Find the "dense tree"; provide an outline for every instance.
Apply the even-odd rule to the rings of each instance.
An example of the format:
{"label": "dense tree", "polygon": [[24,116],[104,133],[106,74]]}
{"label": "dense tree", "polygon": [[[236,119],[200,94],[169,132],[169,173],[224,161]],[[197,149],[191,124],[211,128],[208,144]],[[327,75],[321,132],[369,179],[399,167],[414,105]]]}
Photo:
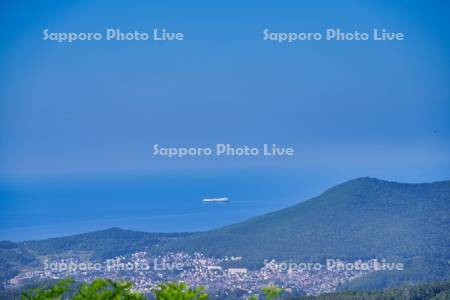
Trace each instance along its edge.
{"label": "dense tree", "polygon": [[[282,295],[283,289],[272,286],[266,287],[261,290],[263,297],[252,296],[247,299],[256,300],[262,299],[267,300],[281,299],[310,300],[445,300],[450,299],[450,281],[444,281],[418,285],[410,285],[378,291],[371,292],[365,291],[349,291],[326,294],[315,296],[291,297]],[[136,300],[140,300],[149,299],[145,295],[133,291],[131,283],[123,282],[117,282],[107,279],[99,279],[95,280],[91,283],[76,284],[72,279],[64,279],[49,287],[30,289],[22,294],[21,300]],[[183,283],[169,282],[160,285],[154,289],[150,299],[162,300],[204,300],[209,298],[203,287],[198,287],[192,288]],[[3,299],[18,299],[18,297],[9,295],[7,298],[0,296]]]}
{"label": "dense tree", "polygon": [[156,300],[203,300],[208,299],[208,295],[204,291],[203,287],[190,288],[184,283],[168,282],[170,283],[164,283],[158,286],[154,291],[154,293]]}

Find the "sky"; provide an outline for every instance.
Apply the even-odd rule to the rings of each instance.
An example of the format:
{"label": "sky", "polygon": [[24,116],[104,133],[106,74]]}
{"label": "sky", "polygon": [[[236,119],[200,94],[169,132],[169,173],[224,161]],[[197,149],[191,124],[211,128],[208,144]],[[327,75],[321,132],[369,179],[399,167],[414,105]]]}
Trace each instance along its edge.
{"label": "sky", "polygon": [[[132,174],[158,174],[164,172],[203,172],[238,171],[244,169],[310,172],[336,175],[338,179],[364,176],[371,176],[406,182],[424,182],[450,179],[450,78],[449,69],[450,37],[449,4],[445,1],[265,1],[94,1],[1,1],[0,8],[0,179],[5,182],[98,176],[128,176]],[[153,144],[172,146],[210,146],[217,143],[257,146],[267,143],[295,147],[295,157],[267,158],[195,158],[171,159],[152,156]],[[124,31],[152,31],[154,27],[185,33],[183,42],[85,42],[63,43],[44,41],[42,31],[47,28],[55,32],[101,32],[108,28],[119,28]],[[264,41],[262,31],[267,28],[274,32],[313,32],[333,28],[349,31],[371,31],[374,27],[405,33],[405,41],[382,42],[366,41],[318,41],[287,43]]]}

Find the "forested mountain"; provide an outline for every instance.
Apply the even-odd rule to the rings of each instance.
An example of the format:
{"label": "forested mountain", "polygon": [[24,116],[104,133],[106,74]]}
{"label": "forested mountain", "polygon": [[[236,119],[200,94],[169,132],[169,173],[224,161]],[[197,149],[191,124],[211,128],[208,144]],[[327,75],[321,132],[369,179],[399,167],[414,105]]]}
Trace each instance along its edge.
{"label": "forested mountain", "polygon": [[163,253],[169,251],[202,252],[210,256],[243,256],[242,264],[248,267],[260,267],[265,259],[276,259],[280,261],[305,262],[322,262],[329,258],[350,261],[376,258],[405,264],[405,271],[385,271],[372,273],[342,286],[341,289],[378,289],[406,283],[413,283],[450,278],[450,181],[419,184],[412,184],[389,182],[371,178],[358,178],[331,188],[319,196],[288,208],[251,219],[247,221],[206,232],[171,234],[135,232],[127,230],[113,229],[66,237],[18,243],[4,242],[0,244],[2,276],[6,278],[25,265],[35,264],[38,258],[48,254],[55,255],[73,251],[86,252],[90,259],[99,260],[134,251],[146,250],[156,253]]}
{"label": "forested mountain", "polygon": [[201,251],[213,256],[236,255],[242,256],[250,266],[261,264],[264,259],[273,258],[280,260],[303,262],[320,262],[329,258],[337,258],[350,261],[376,258],[405,263],[406,270],[401,272],[384,272],[374,273],[354,283],[351,288],[378,287],[387,287],[403,282],[448,278],[450,274],[448,261],[450,257],[450,181],[420,184],[412,184],[389,182],[371,178],[358,178],[331,188],[319,196],[294,206],[230,226],[185,237],[181,240],[172,240],[163,245],[163,250]]}

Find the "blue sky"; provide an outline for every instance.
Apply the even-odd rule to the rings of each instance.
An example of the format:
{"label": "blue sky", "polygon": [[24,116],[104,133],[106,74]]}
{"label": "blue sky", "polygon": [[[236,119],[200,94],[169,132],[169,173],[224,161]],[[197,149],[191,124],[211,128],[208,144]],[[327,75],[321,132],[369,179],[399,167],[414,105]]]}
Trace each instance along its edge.
{"label": "blue sky", "polygon": [[[0,54],[0,179],[9,180],[115,175],[179,171],[263,169],[333,172],[342,177],[373,176],[402,181],[427,181],[448,179],[450,172],[450,99],[449,82],[450,24],[448,20],[449,5],[444,1],[305,1],[220,1],[216,2],[156,1],[121,1],[23,2],[3,1],[0,5],[0,25],[2,33]],[[294,158],[263,159],[259,158],[234,159],[196,158],[170,160],[151,156],[154,143],[178,146],[208,146],[217,143],[256,145],[271,143],[295,147],[297,152]],[[186,41],[173,43],[137,42],[89,42],[62,44],[42,41],[42,30],[46,28],[55,31],[102,31],[106,28],[148,31],[157,28],[184,32]],[[400,42],[306,42],[292,44],[279,44],[262,40],[262,31],[266,28],[276,31],[319,31],[337,27],[348,30],[370,31],[377,27],[405,33],[407,40]]]}

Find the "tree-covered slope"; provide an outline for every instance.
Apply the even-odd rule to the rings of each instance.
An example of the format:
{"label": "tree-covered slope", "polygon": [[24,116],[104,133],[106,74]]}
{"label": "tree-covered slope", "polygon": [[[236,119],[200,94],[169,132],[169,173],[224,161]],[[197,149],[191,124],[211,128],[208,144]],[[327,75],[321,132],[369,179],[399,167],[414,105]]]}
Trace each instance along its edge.
{"label": "tree-covered slope", "polygon": [[450,181],[426,184],[406,184],[389,182],[367,178],[361,178],[344,183],[328,190],[321,195],[292,207],[219,229],[193,235],[179,241],[169,242],[167,247],[193,250],[201,250],[213,255],[235,254],[260,259],[275,257],[284,259],[319,260],[327,258],[357,259],[362,258],[410,257],[418,255],[450,255]]}
{"label": "tree-covered slope", "polygon": [[38,266],[42,264],[42,257],[51,256],[62,256],[82,253],[86,259],[93,261],[99,261],[111,258],[117,256],[147,249],[166,242],[170,240],[188,236],[191,233],[150,233],[125,230],[118,228],[109,229],[64,237],[16,243],[9,241],[0,241],[0,282],[5,281],[15,276],[21,271]]}
{"label": "tree-covered slope", "polygon": [[8,279],[18,274],[20,269],[25,267],[36,266],[38,265],[38,259],[28,250],[23,248],[18,244],[13,242],[5,241],[0,241],[0,282]]}
{"label": "tree-covered slope", "polygon": [[427,284],[411,285],[406,285],[396,288],[385,289],[384,291],[374,291],[368,292],[354,291],[340,292],[320,295],[318,296],[306,296],[298,298],[288,298],[286,299],[297,300],[446,300],[450,299],[450,281],[445,281],[443,282],[435,282]]}
{"label": "tree-covered slope", "polygon": [[[374,258],[385,259],[395,262],[405,262],[408,270],[402,273],[413,281],[421,280],[423,273],[432,269],[439,273],[433,279],[449,276],[450,240],[450,181],[421,184],[409,184],[390,182],[369,178],[359,178],[331,188],[319,196],[289,208],[248,220],[244,222],[218,229],[189,236],[180,240],[169,241],[163,249],[168,250],[201,251],[213,256],[234,255],[242,256],[251,265],[261,264],[265,259],[272,258],[302,262],[321,262],[328,258],[337,258],[345,260],[370,259]],[[384,276],[381,285],[388,286],[404,281],[404,277],[391,283],[385,281]]]}
{"label": "tree-covered slope", "polygon": [[129,230],[125,230],[118,228],[113,228],[104,230],[58,238],[53,238],[35,241],[21,242],[20,246],[31,251],[37,255],[52,255],[59,254],[70,251],[75,251],[88,252],[92,253],[90,258],[94,260],[102,260],[114,257],[120,255],[142,250],[147,249],[158,244],[163,243],[172,239],[191,235],[187,233],[148,233]]}

